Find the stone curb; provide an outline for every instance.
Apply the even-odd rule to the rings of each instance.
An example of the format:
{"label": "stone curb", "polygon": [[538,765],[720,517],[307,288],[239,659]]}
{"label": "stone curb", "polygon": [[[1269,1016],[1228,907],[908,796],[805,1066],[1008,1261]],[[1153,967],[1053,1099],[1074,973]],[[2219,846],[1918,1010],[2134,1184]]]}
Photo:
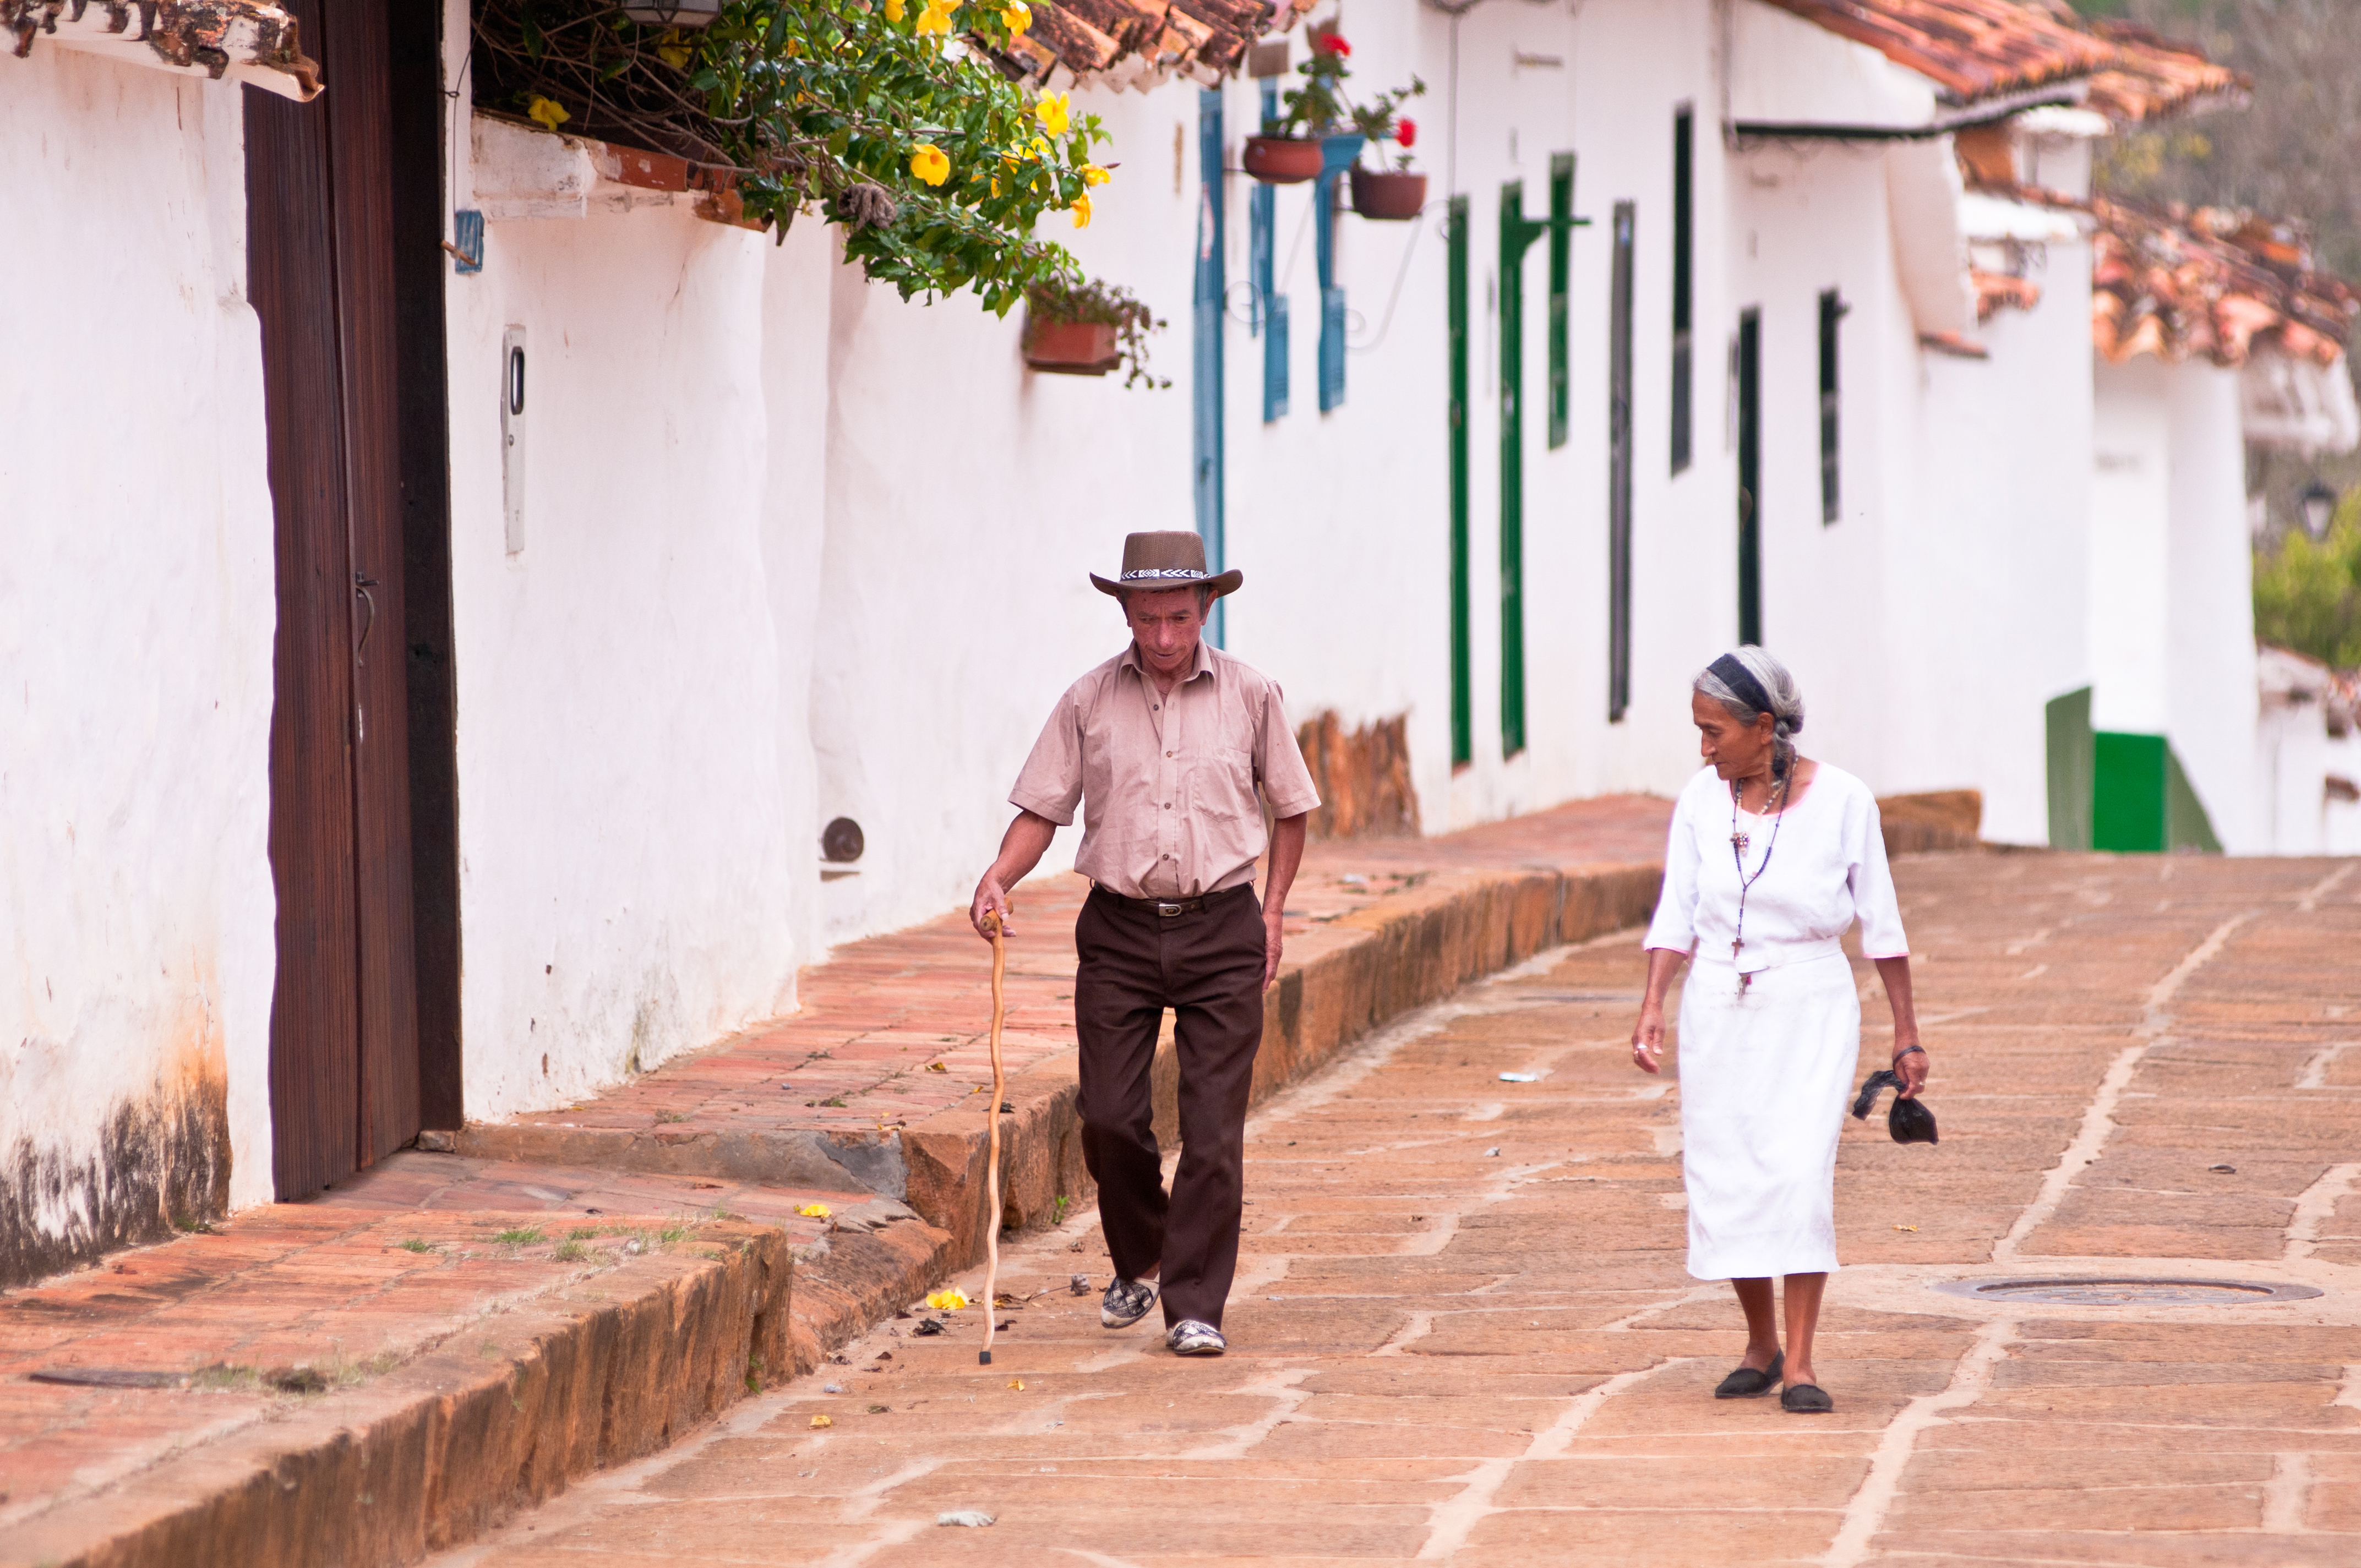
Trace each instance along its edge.
{"label": "stone curb", "polygon": [[794,1360],[789,1322],[794,1266],[786,1236],[774,1226],[720,1223],[702,1227],[700,1255],[651,1254],[594,1277],[576,1310],[558,1301],[491,1316],[355,1390],[307,1398],[283,1420],[263,1421],[156,1466],[82,1504],[57,1508],[14,1529],[0,1559],[71,1568],[151,1568],[203,1563],[268,1568],[400,1564],[472,1538],[508,1513],[551,1498],[578,1476],[653,1453],[715,1416],[762,1381],[778,1381]]}

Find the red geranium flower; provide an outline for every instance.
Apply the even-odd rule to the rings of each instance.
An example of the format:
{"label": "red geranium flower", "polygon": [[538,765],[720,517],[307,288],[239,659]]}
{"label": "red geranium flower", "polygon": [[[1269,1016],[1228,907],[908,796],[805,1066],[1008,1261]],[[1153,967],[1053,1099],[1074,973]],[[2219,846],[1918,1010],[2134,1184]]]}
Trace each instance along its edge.
{"label": "red geranium flower", "polygon": [[1315,52],[1349,57],[1352,51],[1349,42],[1339,34],[1332,33],[1316,34],[1312,40]]}
{"label": "red geranium flower", "polygon": [[1398,120],[1395,139],[1401,148],[1408,148],[1414,145],[1417,134],[1417,126],[1415,121],[1406,116]]}

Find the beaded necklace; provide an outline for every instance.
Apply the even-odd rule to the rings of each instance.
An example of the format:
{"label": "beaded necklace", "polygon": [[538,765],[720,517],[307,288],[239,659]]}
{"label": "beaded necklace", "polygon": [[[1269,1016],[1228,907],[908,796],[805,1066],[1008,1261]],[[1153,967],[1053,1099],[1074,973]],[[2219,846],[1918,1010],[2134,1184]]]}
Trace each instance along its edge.
{"label": "beaded necklace", "polygon": [[[1751,836],[1740,829],[1739,820],[1741,797],[1741,781],[1730,780],[1732,808],[1732,831],[1730,839],[1733,859],[1741,883],[1741,894],[1731,946],[1733,966],[1738,963],[1743,945],[1742,930],[1748,894],[1769,866],[1784,818],[1783,805],[1792,773],[1792,765],[1782,766],[1783,759],[1774,753],[1773,768],[1774,781],[1766,802],[1765,814],[1772,816],[1774,828],[1762,861],[1752,875],[1746,872],[1743,856],[1751,842]],[[1741,970],[1739,986],[1742,995],[1751,985],[1752,975]]]}

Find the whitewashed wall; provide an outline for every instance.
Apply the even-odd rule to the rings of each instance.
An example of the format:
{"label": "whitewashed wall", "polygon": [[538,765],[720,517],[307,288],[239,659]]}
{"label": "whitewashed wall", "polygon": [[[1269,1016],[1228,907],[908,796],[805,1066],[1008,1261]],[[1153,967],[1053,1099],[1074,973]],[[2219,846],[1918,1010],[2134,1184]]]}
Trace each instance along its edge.
{"label": "whitewashed wall", "polygon": [[[1732,311],[1753,305],[1762,312],[1762,457],[1760,505],[1763,642],[1794,668],[1806,694],[1808,716],[1802,747],[1883,789],[1894,740],[1887,728],[1889,665],[1883,653],[1904,628],[1890,597],[1892,537],[1913,496],[1906,476],[1916,457],[1919,356],[1908,305],[1894,271],[1883,151],[1811,144],[1799,148],[1768,147],[1745,154],[1733,176]],[[1818,377],[1818,294],[1835,287],[1850,311],[1839,324],[1839,519],[1822,521]]]}
{"label": "whitewashed wall", "polygon": [[1983,792],[1986,839],[2026,845],[2048,842],[2045,709],[2048,700],[2090,684],[2089,601],[2092,399],[2089,365],[2090,255],[2084,243],[2050,244],[2033,311],[2001,311],[1976,333],[1989,360],[1926,355],[1906,504],[1897,510],[1888,597],[1893,605],[1885,723],[1894,741],[1882,787],[1899,792],[1973,785]]}
{"label": "whitewashed wall", "polygon": [[2175,366],[2145,355],[2120,366],[2096,362],[2090,620],[2095,729],[2168,736],[2225,850],[2261,853],[2269,849],[2268,812],[2256,773],[2257,696],[2237,373],[2196,360]]}
{"label": "whitewashed wall", "polygon": [[2332,777],[2349,784],[2361,781],[2361,732],[2347,729],[2342,736],[2331,736],[2318,700],[2292,706],[2265,703],[2258,717],[2257,729],[2257,793],[2268,853],[2281,855],[2361,855],[2361,804],[2331,795],[2323,784]]}
{"label": "whitewashed wall", "polygon": [[240,91],[38,46],[27,60],[0,60],[0,137],[14,150],[0,186],[0,226],[20,260],[20,283],[0,298],[0,1268],[21,1276],[119,1240],[153,1238],[171,1220],[269,1197],[268,1035],[276,950],[266,829],[275,589],[258,323],[247,302]]}
{"label": "whitewashed wall", "polygon": [[[773,462],[765,400],[766,269],[793,265],[760,236],[670,210],[489,225],[485,270],[448,290],[466,1094],[471,1115],[566,1100],[793,1003],[795,884],[807,855],[790,856],[786,806],[808,789],[781,753],[781,713],[796,673],[782,670],[769,564],[797,520],[765,506]],[[506,551],[499,407],[502,335],[511,324],[526,329],[528,376],[524,549]]]}
{"label": "whitewashed wall", "polygon": [[2167,651],[2168,735],[2225,850],[2233,853],[2269,852],[2269,838],[2252,764],[2259,709],[2251,581],[2252,560],[2245,477],[2246,456],[2238,371],[2191,359],[2169,370],[2171,461],[2168,604],[2170,630]]}

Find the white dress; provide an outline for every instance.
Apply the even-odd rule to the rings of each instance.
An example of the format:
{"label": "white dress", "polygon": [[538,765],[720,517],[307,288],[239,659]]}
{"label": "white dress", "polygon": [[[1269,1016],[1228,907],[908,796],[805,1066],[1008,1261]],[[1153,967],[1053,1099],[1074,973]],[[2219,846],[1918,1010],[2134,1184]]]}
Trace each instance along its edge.
{"label": "white dress", "polygon": [[1760,874],[1745,895],[1742,945],[1732,958],[1741,896],[1729,785],[1706,767],[1681,792],[1672,821],[1662,894],[1644,945],[1694,955],[1680,1008],[1677,1046],[1689,1241],[1687,1270],[1698,1279],[1748,1278],[1834,1270],[1833,1172],[1841,1122],[1859,1051],[1860,1000],[1839,940],[1859,919],[1865,957],[1906,957],[1907,946],[1885,855],[1875,798],[1859,779],[1822,762],[1804,795],[1781,818],[1738,813],[1745,872]]}

